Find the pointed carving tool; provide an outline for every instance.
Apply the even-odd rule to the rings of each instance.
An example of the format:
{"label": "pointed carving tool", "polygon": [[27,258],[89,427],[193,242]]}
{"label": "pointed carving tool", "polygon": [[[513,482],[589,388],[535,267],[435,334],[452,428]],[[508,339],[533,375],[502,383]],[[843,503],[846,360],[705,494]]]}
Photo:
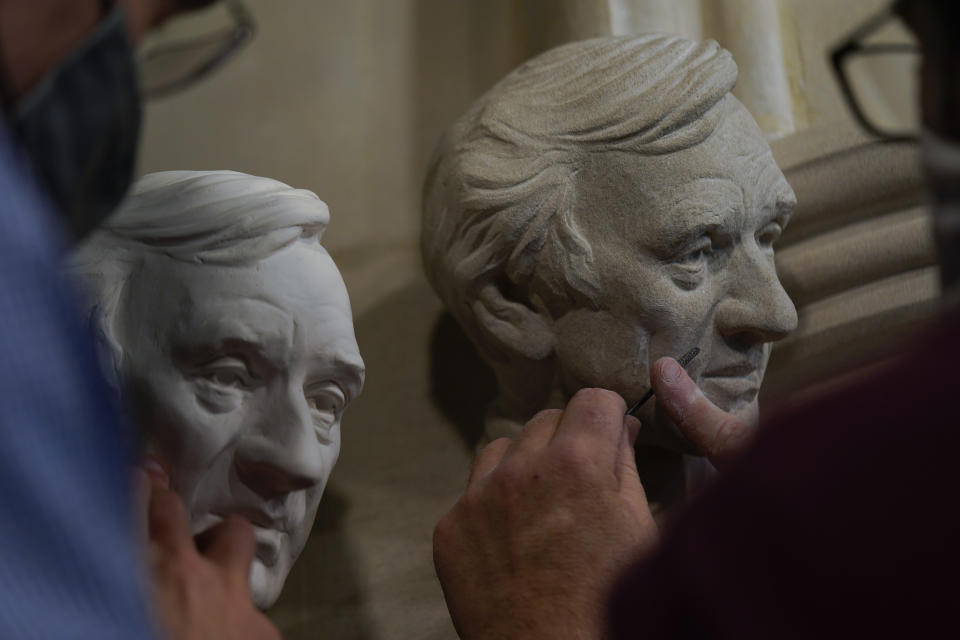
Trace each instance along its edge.
{"label": "pointed carving tool", "polygon": [[[685,369],[688,364],[699,354],[700,350],[698,347],[694,347],[677,359],[677,362]],[[627,410],[625,415],[631,415],[650,399],[654,394],[654,389],[651,387],[644,395],[644,396]]]}

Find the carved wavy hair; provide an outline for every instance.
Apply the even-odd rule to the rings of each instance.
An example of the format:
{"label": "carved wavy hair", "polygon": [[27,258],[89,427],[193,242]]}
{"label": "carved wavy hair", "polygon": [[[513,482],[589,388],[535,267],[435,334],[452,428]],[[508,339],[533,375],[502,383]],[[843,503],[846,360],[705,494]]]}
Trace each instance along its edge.
{"label": "carved wavy hair", "polygon": [[237,266],[255,263],[298,241],[314,244],[319,250],[322,234],[329,221],[329,209],[315,194],[274,180],[231,171],[169,171],[149,174],[138,181],[119,210],[83,242],[67,260],[67,271],[79,285],[84,314],[97,341],[107,374],[117,385],[122,361],[122,349],[116,337],[115,319],[125,294],[125,284],[150,253],[164,255],[174,260],[198,264]]}
{"label": "carved wavy hair", "polygon": [[573,209],[576,200],[574,175],[584,155],[622,150],[647,156],[667,154],[699,144],[715,130],[723,116],[723,101],[736,82],[737,68],[730,54],[713,41],[694,42],[672,35],[650,34],[640,36],[599,38],[560,46],[530,60],[502,79],[449,128],[436,149],[424,187],[421,246],[427,278],[469,335],[475,331],[471,307],[481,286],[492,281],[522,292],[551,309],[594,306],[597,290],[591,247],[578,228]]}

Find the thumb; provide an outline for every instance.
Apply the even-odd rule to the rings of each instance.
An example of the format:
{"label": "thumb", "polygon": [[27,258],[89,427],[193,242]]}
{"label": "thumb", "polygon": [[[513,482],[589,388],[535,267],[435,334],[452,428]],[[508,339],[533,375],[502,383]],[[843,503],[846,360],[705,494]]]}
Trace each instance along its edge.
{"label": "thumb", "polygon": [[197,546],[205,557],[222,569],[234,584],[246,589],[249,579],[251,565],[255,554],[256,544],[253,526],[241,517],[232,514],[213,527],[205,531],[196,538]]}
{"label": "thumb", "polygon": [[755,429],[741,422],[712,403],[702,392],[679,364],[672,358],[660,358],[651,369],[651,382],[659,405],[664,409],[683,435],[689,440],[719,469],[729,464],[730,459],[744,449],[752,438]]}

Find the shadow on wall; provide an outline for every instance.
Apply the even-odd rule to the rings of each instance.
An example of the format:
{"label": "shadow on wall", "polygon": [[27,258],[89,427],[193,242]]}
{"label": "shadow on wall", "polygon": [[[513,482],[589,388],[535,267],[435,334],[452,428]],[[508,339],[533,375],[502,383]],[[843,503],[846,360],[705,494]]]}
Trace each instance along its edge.
{"label": "shadow on wall", "polygon": [[268,613],[286,639],[293,640],[321,637],[342,640],[372,640],[370,616],[363,604],[361,581],[356,573],[360,562],[342,525],[350,509],[349,502],[336,487],[328,484],[321,501],[310,537],[303,552],[291,572],[279,601]]}
{"label": "shadow on wall", "polygon": [[475,349],[454,318],[448,313],[444,313],[437,322],[432,333],[430,346],[431,364],[430,370],[431,398],[449,421],[456,427],[468,450],[473,451],[481,441],[484,430],[484,418],[488,407],[497,395],[497,385],[493,372],[481,359]]}
{"label": "shadow on wall", "polygon": [[[412,280],[356,317],[355,328],[368,373],[364,392],[351,406],[345,421],[342,455],[322,500],[311,536],[287,583],[282,598],[269,613],[287,639],[312,638],[371,640],[388,637],[449,638],[453,632],[432,567],[430,536],[434,524],[456,498],[467,476],[472,452],[482,436],[485,409],[496,393],[494,378],[451,316],[443,313],[419,271]],[[407,174],[413,176],[419,193],[431,154],[444,129],[465,111],[469,104],[524,59],[522,29],[517,0],[486,0],[482,2],[451,2],[447,0],[409,0],[413,45],[409,50],[411,69],[409,138],[412,142]]]}
{"label": "shadow on wall", "polygon": [[344,418],[341,455],[322,500],[311,537],[287,584],[280,602],[270,613],[288,640],[384,640],[389,639],[448,640],[455,635],[432,564],[432,531],[435,524],[457,499],[469,473],[473,442],[482,428],[483,409],[492,393],[492,379],[452,319],[445,319],[439,303],[422,276],[359,315],[355,322],[356,336],[368,371],[363,393],[351,404]]}
{"label": "shadow on wall", "polygon": [[413,110],[413,154],[411,160],[421,188],[432,152],[444,130],[469,107],[471,103],[505,75],[528,57],[521,7],[517,0],[485,0],[481,2],[452,2],[448,0],[415,0],[414,45],[411,49],[414,86],[411,91],[417,104]]}
{"label": "shadow on wall", "polygon": [[[416,86],[413,93],[418,101],[415,109],[413,163],[422,185],[432,153],[444,130],[469,107],[472,102],[529,56],[522,3],[512,0],[486,0],[482,2],[451,2],[447,0],[416,0],[416,45],[413,49]],[[483,422],[488,404],[496,397],[496,386],[493,374],[481,359],[452,316],[444,313],[435,324],[430,340],[430,398],[455,428],[469,451],[473,451],[483,435]],[[435,99],[439,92],[444,96],[442,100]]]}

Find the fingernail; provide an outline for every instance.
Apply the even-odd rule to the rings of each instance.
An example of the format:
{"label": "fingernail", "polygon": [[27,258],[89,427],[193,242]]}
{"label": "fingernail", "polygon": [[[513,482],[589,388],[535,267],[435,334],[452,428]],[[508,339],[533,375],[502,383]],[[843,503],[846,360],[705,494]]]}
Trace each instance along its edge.
{"label": "fingernail", "polygon": [[146,455],[141,460],[140,465],[155,484],[159,484],[165,487],[169,487],[169,476],[162,464],[158,459],[150,455]]}
{"label": "fingernail", "polygon": [[667,359],[661,366],[661,380],[667,383],[673,383],[679,379],[681,372],[681,368],[675,360],[671,359]]}

